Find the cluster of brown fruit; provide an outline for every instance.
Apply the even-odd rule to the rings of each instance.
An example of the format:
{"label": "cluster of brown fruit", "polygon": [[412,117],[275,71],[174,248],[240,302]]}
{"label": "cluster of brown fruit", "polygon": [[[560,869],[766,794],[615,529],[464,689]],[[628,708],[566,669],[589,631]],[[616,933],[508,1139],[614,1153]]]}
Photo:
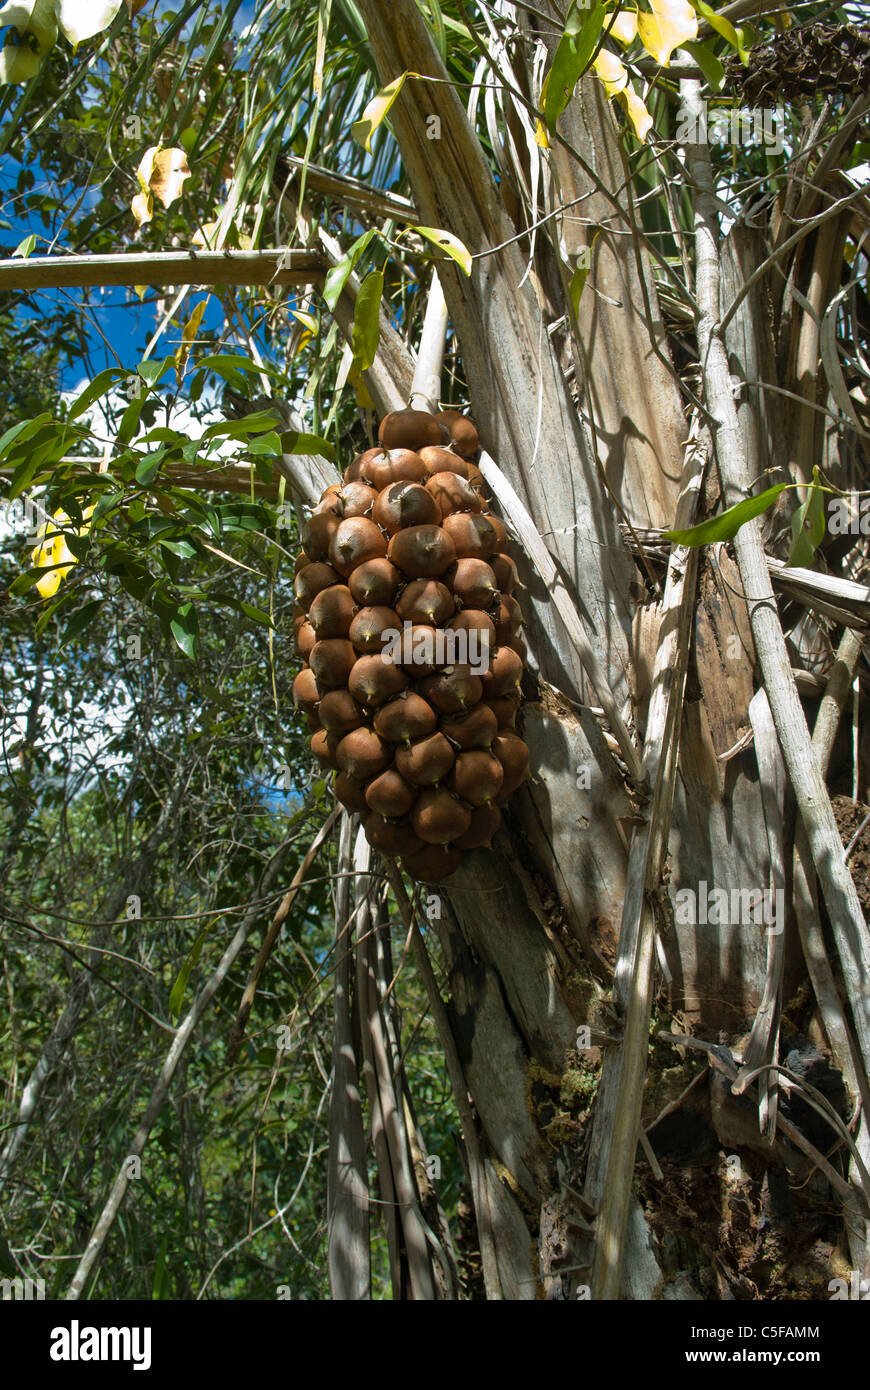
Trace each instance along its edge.
{"label": "cluster of brown fruit", "polygon": [[477,430],[469,419],[452,410],[436,415],[405,409],[385,416],[379,431],[380,446],[358,456],[345,471],[342,485],[328,487],[303,530],[303,551],[296,564],[296,642],[305,664],[293,683],[294,698],[314,729],[310,747],[323,766],[336,770],[335,793],[344,807],[361,814],[369,844],[387,856],[400,855],[407,872],[423,881],[440,881],[459,868],[464,850],[489,844],[500,823],[500,807],[528,774],[529,750],[514,729],[526,652],[519,631],[522,619],[515,597],[516,567],[505,551],[506,534],[500,520],[486,511],[483,475],[472,461],[478,448]]}

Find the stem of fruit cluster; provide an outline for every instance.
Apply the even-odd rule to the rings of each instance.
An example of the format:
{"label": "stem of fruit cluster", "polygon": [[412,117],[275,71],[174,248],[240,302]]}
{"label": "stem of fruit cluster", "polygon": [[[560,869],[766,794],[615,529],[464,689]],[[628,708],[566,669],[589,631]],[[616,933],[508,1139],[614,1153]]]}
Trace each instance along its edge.
{"label": "stem of fruit cluster", "polygon": [[433,270],[423,327],[409,400],[410,408],[436,413],[439,405],[441,377],[448,321],[447,307],[437,271]]}

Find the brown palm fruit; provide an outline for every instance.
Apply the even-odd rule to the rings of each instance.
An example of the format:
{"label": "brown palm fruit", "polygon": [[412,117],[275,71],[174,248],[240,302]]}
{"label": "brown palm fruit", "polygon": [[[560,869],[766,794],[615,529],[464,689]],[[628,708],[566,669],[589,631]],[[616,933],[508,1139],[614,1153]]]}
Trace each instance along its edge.
{"label": "brown palm fruit", "polygon": [[341,517],[341,508],[338,498],[338,494],[341,490],[341,485],[333,483],[323,494],[311,514],[317,515],[328,513]]}
{"label": "brown palm fruit", "polygon": [[485,749],[490,747],[499,730],[497,715],[487,703],[481,701],[465,713],[442,717],[439,725],[441,732],[453,743],[463,750],[470,749]]}
{"label": "brown palm fruit", "polygon": [[340,519],[336,512],[331,510],[320,513],[314,513],[302,527],[302,539],[306,553],[312,561],[325,562],[328,558],[332,538],[339,524]]}
{"label": "brown palm fruit", "polygon": [[485,635],[486,648],[493,649],[496,644],[495,640],[496,634],[494,624],[489,616],[480,609],[466,608],[453,616],[447,624],[447,629],[458,632],[463,631],[468,632],[477,631]]}
{"label": "brown palm fruit", "polygon": [[444,787],[429,787],[420,792],[411,813],[411,824],[415,833],[425,843],[446,845],[469,828],[471,821],[471,810],[454,796]]}
{"label": "brown palm fruit", "polygon": [[336,736],[322,729],[314,733],[310,741],[311,751],[322,765],[336,771],[339,765],[337,761],[337,750],[339,741]]}
{"label": "brown palm fruit", "polygon": [[368,784],[365,793],[365,798],[369,808],[386,818],[397,818],[408,815],[416,800],[419,791],[406,782],[394,768],[389,768]]}
{"label": "brown palm fruit", "polygon": [[343,475],[343,482],[346,483],[361,480],[366,466],[373,457],[383,454],[383,449],[379,446],[367,450],[356,457],[347,468]]}
{"label": "brown palm fruit", "polygon": [[317,641],[310,654],[310,667],[320,686],[328,689],[346,686],[351,671],[357,659],[357,655],[352,645],[346,638],[330,638]]}
{"label": "brown palm fruit", "polygon": [[446,448],[436,446],[423,448],[419,451],[419,455],[424,464],[428,475],[432,476],[443,471],[451,472],[463,478],[467,478],[468,464],[455,452]]}
{"label": "brown palm fruit", "polygon": [[412,624],[408,627],[403,628],[399,653],[403,669],[410,678],[418,681],[436,673],[452,660],[452,653],[449,658],[446,649],[446,634],[441,630],[425,624]]}
{"label": "brown palm fruit", "polygon": [[338,572],[329,565],[323,562],[311,562],[298,572],[295,578],[294,589],[297,601],[307,610],[318,593],[330,586],[336,584],[341,584],[342,578]]}
{"label": "brown palm fruit", "polygon": [[457,664],[421,681],[418,688],[421,694],[442,714],[453,714],[469,709],[481,699],[483,691],[482,679],[473,673],[469,665]]}
{"label": "brown palm fruit", "polygon": [[320,723],[325,730],[336,735],[340,738],[365,723],[362,709],[347,689],[334,689],[327,692],[321,700],[317,712]]}
{"label": "brown palm fruit", "polygon": [[378,813],[372,810],[363,822],[364,831],[370,844],[381,853],[389,857],[414,854],[422,849],[423,843],[416,834],[407,820],[388,820]]}
{"label": "brown palm fruit", "polygon": [[496,800],[498,805],[502,805],[507,798],[527,777],[529,766],[529,750],[524,741],[513,730],[505,729],[500,731],[492,745],[492,751],[504,767],[504,778],[501,790]]}
{"label": "brown palm fruit", "polygon": [[504,596],[513,594],[518,575],[516,564],[510,556],[504,553],[498,553],[491,556],[488,562],[494,573],[499,591]]}
{"label": "brown palm fruit", "polygon": [[491,658],[489,670],[482,678],[484,698],[493,699],[519,691],[524,668],[523,662],[518,653],[508,646],[499,646]]}
{"label": "brown palm fruit", "polygon": [[407,742],[425,737],[435,731],[437,720],[435,712],[425,698],[410,690],[379,708],[374,719],[374,731],[383,739],[391,743]]}
{"label": "brown palm fruit", "polygon": [[481,512],[483,505],[481,498],[469,482],[465,479],[452,472],[439,472],[429,478],[425,488],[435,501],[442,519],[454,513],[465,512]]}
{"label": "brown palm fruit", "polygon": [[504,768],[498,759],[484,748],[472,748],[460,752],[446,780],[446,787],[474,808],[490,802],[500,793],[504,778]]}
{"label": "brown palm fruit", "polygon": [[308,715],[314,713],[324,692],[320,687],[313,671],[309,666],[305,666],[297,675],[294,680],[292,690],[295,705]]}
{"label": "brown palm fruit", "polygon": [[395,610],[386,606],[369,606],[358,611],[349,626],[348,637],[360,654],[379,653],[383,651],[387,638],[385,634],[401,631],[402,622]]}
{"label": "brown palm fruit", "polygon": [[334,786],[335,793],[342,806],[351,812],[367,814],[370,810],[365,795],[365,787],[344,771],[339,771],[336,776]]}
{"label": "brown palm fruit", "polygon": [[501,812],[492,802],[473,808],[470,827],[453,842],[456,849],[463,850],[489,846],[501,823]]}
{"label": "brown palm fruit", "polygon": [[309,621],[304,620],[298,627],[295,632],[297,649],[304,660],[308,659],[311,650],[317,639],[317,635]]}
{"label": "brown palm fruit", "polygon": [[384,449],[407,448],[411,449],[440,444],[441,438],[441,429],[435,417],[424,411],[407,409],[389,413],[381,420],[378,435],[378,439]]}
{"label": "brown palm fruit", "polygon": [[475,488],[484,497],[490,488],[484,475],[478,467],[471,463],[467,463],[467,469],[468,479]]}
{"label": "brown palm fruit", "polygon": [[393,484],[399,482],[422,483],[427,478],[427,471],[419,454],[407,448],[395,448],[388,450],[383,450],[369,461],[364,470],[364,477],[378,493]]}
{"label": "brown palm fruit", "polygon": [[339,743],[336,752],[336,758],[339,767],[359,782],[364,783],[383,772],[392,763],[393,753],[392,747],[379,738],[373,730],[364,725],[347,734]]}
{"label": "brown palm fruit", "polygon": [[502,595],[494,615],[497,643],[507,642],[518,633],[522,625],[522,613],[516,600],[510,595]]}
{"label": "brown palm fruit", "polygon": [[396,603],[396,610],[402,620],[421,624],[441,626],[455,613],[455,603],[451,590],[440,581],[428,579],[419,579],[406,584]]}
{"label": "brown palm fruit", "polygon": [[370,519],[362,517],[354,517],[337,523],[329,548],[330,563],[341,574],[347,577],[364,562],[385,555],[387,548],[386,541],[379,527]]}
{"label": "brown palm fruit", "polygon": [[482,701],[484,706],[489,708],[496,718],[499,730],[514,727],[519,704],[518,698],[507,696],[490,699]]}
{"label": "brown palm fruit", "polygon": [[379,447],[362,452],[345,471],[343,483],[327,487],[305,528],[305,547],[295,563],[293,629],[306,665],[294,681],[294,698],[311,731],[311,750],[323,767],[336,769],[335,793],[340,805],[361,816],[368,840],[381,855],[400,855],[406,872],[425,882],[440,882],[456,871],[466,851],[489,844],[500,823],[499,808],[528,773],[529,750],[514,729],[526,649],[520,636],[521,612],[511,593],[518,582],[503,523],[489,512],[483,476],[470,458],[478,444],[473,424],[452,411],[442,423],[423,412],[401,411],[382,422]]}
{"label": "brown palm fruit", "polygon": [[434,784],[442,779],[450,770],[454,761],[454,751],[447,739],[441,732],[435,732],[429,736],[412,742],[400,745],[395,752],[395,766],[404,779],[413,785],[420,787]]}
{"label": "brown palm fruit", "polygon": [[472,458],[479,448],[479,436],[476,428],[471,420],[458,411],[450,409],[441,412],[435,416],[436,420],[447,427],[454,446],[464,458]]}
{"label": "brown palm fruit", "polygon": [[425,845],[418,852],[403,854],[402,865],[410,876],[424,883],[433,883],[442,882],[456,872],[462,861],[462,851],[451,845]]}
{"label": "brown palm fruit", "polygon": [[[348,576],[348,585],[355,600],[361,606],[392,606],[402,580],[401,572],[385,557],[378,557],[364,562]],[[335,581],[340,582],[339,576]]]}
{"label": "brown palm fruit", "polygon": [[443,517],[443,527],[453,542],[457,558],[475,558],[488,561],[498,546],[498,536],[492,518],[479,514],[467,512],[456,512]]}
{"label": "brown palm fruit", "polygon": [[487,609],[496,597],[498,591],[493,571],[485,561],[469,558],[465,558],[457,561],[455,566],[445,580],[452,588],[455,596],[464,607]]}
{"label": "brown palm fruit", "polygon": [[387,552],[388,557],[409,579],[428,578],[437,578],[450,568],[455,558],[455,553],[452,541],[439,525],[430,524],[413,526],[400,530],[391,538]]}
{"label": "brown palm fruit", "polygon": [[374,488],[361,481],[352,481],[345,484],[335,495],[335,503],[339,516],[345,520],[357,516],[365,516],[369,515],[378,496],[378,491]]}
{"label": "brown palm fruit", "polygon": [[312,602],[309,612],[309,622],[315,633],[318,640],[347,636],[353,617],[358,608],[347,585],[334,585],[321,591]]}
{"label": "brown palm fruit", "polygon": [[348,676],[347,685],[352,696],[361,704],[370,709],[381,706],[407,688],[408,678],[400,666],[378,654],[369,654],[358,658]]}
{"label": "brown palm fruit", "polygon": [[398,482],[392,484],[379,493],[372,511],[372,519],[392,536],[398,531],[409,526],[438,523],[441,517],[437,503],[430,493],[420,483]]}

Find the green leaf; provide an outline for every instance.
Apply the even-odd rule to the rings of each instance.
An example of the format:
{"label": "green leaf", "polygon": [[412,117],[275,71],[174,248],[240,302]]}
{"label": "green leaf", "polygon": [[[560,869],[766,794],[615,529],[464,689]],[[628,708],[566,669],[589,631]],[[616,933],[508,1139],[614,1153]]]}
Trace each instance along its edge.
{"label": "green leaf", "polygon": [[743,57],[744,50],[738,32],[726,17],[717,14],[704,0],[689,0],[698,14],[705,18],[712,28],[724,38]]}
{"label": "green leaf", "polygon": [[162,451],[142,459],[137,465],[135,475],[136,482],[145,487],[150,487],[156,476],[163,458]]}
{"label": "green leaf", "polygon": [[371,136],[385,118],[399,94],[408,76],[415,75],[406,71],[378,92],[367,105],[361,118],[351,126],[351,136],[369,153],[371,148]]}
{"label": "green leaf", "polygon": [[371,367],[376,357],[379,341],[379,315],[384,283],[384,276],[382,271],[372,271],[362,282],[356,300],[351,342],[354,355],[354,364],[359,371],[364,371]]}
{"label": "green leaf", "polygon": [[551,132],[555,131],[557,121],[568,102],[579,79],[591,61],[603,27],[606,10],[606,4],[598,3],[589,11],[579,9],[575,2],[569,11],[564,32],[558,44],[547,80],[547,86],[544,98],[544,116],[546,125]]}
{"label": "green leaf", "polygon": [[64,630],[60,643],[61,649],[85,630],[105,601],[101,597],[90,601],[72,615]]}
{"label": "green leaf", "polygon": [[178,607],[169,621],[170,630],[177,644],[184,654],[191,659],[195,657],[196,641],[198,633],[198,622],[196,610],[193,604],[189,602]]}
{"label": "green leaf", "polygon": [[68,416],[70,422],[84,413],[93,403],[107,393],[116,382],[130,375],[122,368],[111,367],[106,369],[98,374],[73,403]]}
{"label": "green leaf", "polygon": [[145,360],[137,365],[136,372],[149,386],[154,386],[168,370],[173,368],[175,360],[173,356],[168,356],[161,361]]}
{"label": "green leaf", "polygon": [[18,245],[12,254],[12,258],[20,257],[25,258],[29,257],[32,253],[36,245],[37,238],[35,234],[31,234],[22,240]]}
{"label": "green leaf", "polygon": [[249,435],[273,430],[280,423],[272,411],[260,411],[236,420],[221,420],[207,427],[201,436],[204,442],[220,437],[230,439],[245,439]]}
{"label": "green leaf", "polygon": [[570,297],[575,317],[579,310],[580,301],[589,271],[590,265],[578,265],[572,275],[569,287]]}
{"label": "green leaf", "polygon": [[714,52],[711,42],[691,41],[685,41],[680,45],[691,54],[704,75],[712,91],[719,91],[723,83],[725,70],[723,65]]}
{"label": "green leaf", "polygon": [[472,262],[471,254],[461,240],[447,230],[425,226],[414,225],[408,229],[416,232],[446,252],[448,256],[455,260],[467,276],[471,276]]}
{"label": "green leaf", "polygon": [[252,605],[244,601],[239,601],[239,607],[243,613],[257,623],[272,628],[273,624],[269,615]]}
{"label": "green leaf", "polygon": [[61,597],[57,599],[45,609],[36,622],[33,634],[38,638],[59,609],[74,597],[75,590],[67,587],[62,590]]}
{"label": "green leaf", "polygon": [[286,431],[281,436],[282,452],[289,454],[310,454],[319,455],[330,461],[334,459],[335,450],[329,441],[317,435],[302,432]]}
{"label": "green leaf", "polygon": [[246,356],[235,354],[219,354],[206,356],[197,363],[199,369],[205,369],[213,371],[229,380],[234,377],[240,372],[258,373],[263,369]]}
{"label": "green leaf", "polygon": [[664,539],[677,544],[694,547],[733,539],[740,527],[770,507],[776,499],[790,484],[779,484],[754,497],[746,499],[713,518],[686,530],[673,530],[663,532]]}
{"label": "green leaf", "polygon": [[206,927],[201,930],[197,937],[193,947],[185,961],[170,993],[169,1008],[171,1015],[177,1019],[180,1015],[183,1000],[189,978],[193,968],[198,960],[209,929]]}
{"label": "green leaf", "polygon": [[30,437],[50,421],[54,422],[51,414],[46,412],[29,420],[20,421],[8,429],[0,438],[0,459],[5,458],[13,442],[17,439],[23,440]]}
{"label": "green leaf", "polygon": [[331,268],[325,278],[322,296],[330,311],[334,312],[346,284],[356,264],[377,234],[373,228],[362,234],[352,245],[346,255]]}
{"label": "green leaf", "polygon": [[813,482],[808,491],[805,501],[795,511],[791,520],[792,544],[787,562],[789,566],[811,567],[815,553],[826,532],[826,518],[824,502],[824,491],[821,485],[818,467],[813,468]]}

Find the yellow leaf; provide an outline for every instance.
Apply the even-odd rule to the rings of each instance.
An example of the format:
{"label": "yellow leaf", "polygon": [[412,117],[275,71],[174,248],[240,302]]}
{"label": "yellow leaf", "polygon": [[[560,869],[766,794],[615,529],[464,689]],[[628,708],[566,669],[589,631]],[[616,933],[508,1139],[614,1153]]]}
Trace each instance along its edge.
{"label": "yellow leaf", "polygon": [[627,46],[632,43],[637,34],[638,28],[638,16],[636,10],[619,10],[615,20],[609,28],[609,33],[619,41]]}
{"label": "yellow leaf", "polygon": [[154,156],[152,172],[149,180],[150,188],[163,205],[167,208],[182,195],[184,181],[192,175],[187,162],[187,155],[183,149],[174,147],[159,150]]}
{"label": "yellow leaf", "polygon": [[535,143],[542,148],[546,149],[550,148],[550,143],[546,129],[540,118],[536,118]]}
{"label": "yellow leaf", "polygon": [[644,46],[654,59],[663,66],[668,66],[673,51],[685,41],[697,38],[698,28],[697,15],[687,0],[649,0],[653,14],[638,12],[638,33]]}
{"label": "yellow leaf", "polygon": [[440,247],[453,259],[457,262],[466,274],[470,277],[472,266],[472,259],[470,253],[461,240],[451,233],[442,229],[418,225],[414,225],[408,229],[418,233],[434,244]]}
{"label": "yellow leaf", "polygon": [[595,71],[602,82],[609,97],[613,97],[628,85],[628,74],[624,65],[617,55],[606,49],[601,49],[593,65]]}
{"label": "yellow leaf", "polygon": [[639,140],[643,141],[653,125],[653,119],[644,102],[631,88],[627,87],[617,94],[617,99],[622,103],[633,126]]}
{"label": "yellow leaf", "polygon": [[182,331],[182,341],[175,355],[176,374],[180,386],[183,377],[184,371],[191,349],[199,330],[204,312],[210,296],[206,296],[193,310]]}
{"label": "yellow leaf", "polygon": [[215,235],[220,224],[217,220],[201,225],[193,235],[192,240],[193,245],[201,249],[213,249],[215,242]]}
{"label": "yellow leaf", "polygon": [[151,220],[153,216],[153,198],[150,191],[136,194],[131,202],[131,210],[137,223],[140,227]]}
{"label": "yellow leaf", "polygon": [[[77,560],[68,547],[65,536],[48,520],[41,528],[41,538],[31,553],[31,560],[34,568],[54,567],[40,578],[35,585],[42,598],[50,598],[57,592],[61,583]],[[62,525],[70,520],[67,514],[61,511],[54,513],[54,520]],[[94,510],[94,504],[84,509],[82,515],[85,520],[91,517]],[[85,534],[90,528],[85,526],[75,531],[77,535]]]}
{"label": "yellow leaf", "polygon": [[404,72],[376,94],[366,107],[361,118],[351,126],[351,135],[366,151],[370,151],[371,136],[384,119],[398,96],[407,77],[412,74]]}

